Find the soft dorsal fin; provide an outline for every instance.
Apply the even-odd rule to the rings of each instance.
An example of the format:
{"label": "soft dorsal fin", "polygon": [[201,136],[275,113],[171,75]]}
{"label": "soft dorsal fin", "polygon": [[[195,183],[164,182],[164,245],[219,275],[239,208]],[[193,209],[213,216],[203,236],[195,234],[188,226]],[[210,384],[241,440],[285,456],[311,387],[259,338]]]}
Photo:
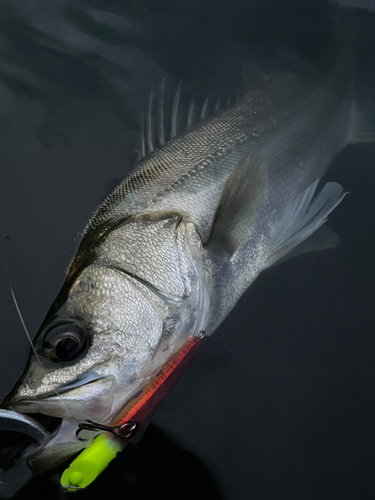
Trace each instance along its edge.
{"label": "soft dorsal fin", "polygon": [[258,153],[249,153],[244,158],[226,182],[222,194],[213,223],[210,236],[206,246],[209,254],[218,254],[222,256],[231,256],[247,242],[253,229],[260,206],[266,195],[267,189],[267,173],[265,165]]}
{"label": "soft dorsal fin", "polygon": [[319,228],[326,222],[328,216],[339,203],[341,202],[345,195],[342,186],[334,182],[328,182],[313,200],[319,180],[319,179],[298,195],[288,207],[278,227],[278,230],[269,249],[269,255],[266,263],[266,267],[271,266],[285,256],[298,245],[308,238]]}

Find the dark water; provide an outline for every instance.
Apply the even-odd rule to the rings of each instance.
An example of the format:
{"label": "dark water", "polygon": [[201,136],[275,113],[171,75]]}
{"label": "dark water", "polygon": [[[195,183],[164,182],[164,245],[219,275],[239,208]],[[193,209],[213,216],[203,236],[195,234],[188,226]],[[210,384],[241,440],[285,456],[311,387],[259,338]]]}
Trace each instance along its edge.
{"label": "dark water", "polygon": [[[342,237],[338,249],[301,257],[268,271],[257,280],[194,361],[190,369],[156,414],[141,443],[126,450],[82,497],[119,496],[131,498],[263,500],[366,500],[374,497],[374,359],[375,145],[347,146],[334,161],[327,177],[342,184],[350,193],[330,218],[330,226]],[[62,284],[66,268],[75,249],[75,238],[99,202],[129,171],[136,157],[140,110],[145,107],[151,86],[166,76],[171,89],[182,78],[185,92],[193,90],[200,100],[206,91],[225,98],[243,85],[241,62],[248,67],[282,64],[292,49],[307,59],[318,59],[327,47],[328,19],[322,2],[145,1],[37,2],[0,2],[0,140],[1,238],[10,235],[9,264],[13,285],[28,328],[33,336]],[[7,394],[21,372],[29,347],[12,302],[3,266],[1,270],[0,399]],[[62,498],[58,483],[58,470],[33,480],[13,498]],[[374,39],[364,28],[362,60],[373,53]],[[364,26],[375,27],[374,15],[365,11]]]}

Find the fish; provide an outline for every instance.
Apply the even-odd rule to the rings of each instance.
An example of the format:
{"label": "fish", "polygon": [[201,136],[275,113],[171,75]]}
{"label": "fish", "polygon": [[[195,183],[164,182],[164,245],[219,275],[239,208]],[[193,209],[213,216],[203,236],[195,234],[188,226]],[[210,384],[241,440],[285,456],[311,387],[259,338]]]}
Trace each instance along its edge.
{"label": "fish", "polygon": [[89,420],[103,424],[111,422],[122,410],[160,371],[191,337],[211,336],[255,279],[265,270],[297,254],[335,246],[337,235],[326,226],[327,218],[346,196],[339,183],[321,181],[336,154],[349,143],[374,140],[373,130],[364,129],[361,113],[356,108],[354,51],[352,40],[345,29],[339,50],[330,52],[330,60],[323,72],[306,62],[296,70],[277,70],[256,75],[237,99],[209,113],[209,97],[203,103],[199,113],[193,100],[185,117],[180,111],[181,89],[179,84],[173,100],[170,120],[166,120],[165,81],[161,86],[159,98],[151,91],[148,113],[142,116],[140,154],[134,169],[101,204],[85,227],[79,248],[68,269],[65,282],[36,335],[24,372],[2,405],[3,411],[10,411],[9,418],[28,427],[33,416],[45,423],[44,435],[39,425],[34,424],[41,436],[40,445],[30,456],[30,464],[35,471],[45,470],[61,463],[91,443],[95,434],[81,442],[76,435],[78,424]]}

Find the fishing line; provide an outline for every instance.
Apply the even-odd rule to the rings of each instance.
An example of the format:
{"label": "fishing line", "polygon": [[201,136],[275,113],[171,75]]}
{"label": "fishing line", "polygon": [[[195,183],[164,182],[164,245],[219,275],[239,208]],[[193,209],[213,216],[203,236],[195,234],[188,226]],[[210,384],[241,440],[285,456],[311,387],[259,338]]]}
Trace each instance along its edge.
{"label": "fishing line", "polygon": [[[11,282],[9,269],[8,265],[7,254],[7,247],[9,239],[9,235],[6,235],[5,238],[4,250],[5,264],[6,273],[8,282],[10,289],[11,294],[15,307],[23,328],[31,347],[34,354],[45,375],[48,375],[41,361],[27,328],[20,310],[13,288]],[[54,388],[53,390],[60,400],[65,408],[75,421],[78,425],[79,422],[56,389]]]}

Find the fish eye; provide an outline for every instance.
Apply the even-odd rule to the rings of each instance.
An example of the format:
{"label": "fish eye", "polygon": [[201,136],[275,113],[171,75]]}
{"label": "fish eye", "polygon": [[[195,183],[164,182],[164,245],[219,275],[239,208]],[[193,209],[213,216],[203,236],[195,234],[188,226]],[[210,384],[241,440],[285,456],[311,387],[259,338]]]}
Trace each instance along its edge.
{"label": "fish eye", "polygon": [[56,324],[47,331],[42,344],[42,354],[55,362],[68,362],[73,360],[78,357],[81,353],[85,351],[88,344],[88,336],[86,330],[82,327],[72,322],[63,322],[65,323]]}

